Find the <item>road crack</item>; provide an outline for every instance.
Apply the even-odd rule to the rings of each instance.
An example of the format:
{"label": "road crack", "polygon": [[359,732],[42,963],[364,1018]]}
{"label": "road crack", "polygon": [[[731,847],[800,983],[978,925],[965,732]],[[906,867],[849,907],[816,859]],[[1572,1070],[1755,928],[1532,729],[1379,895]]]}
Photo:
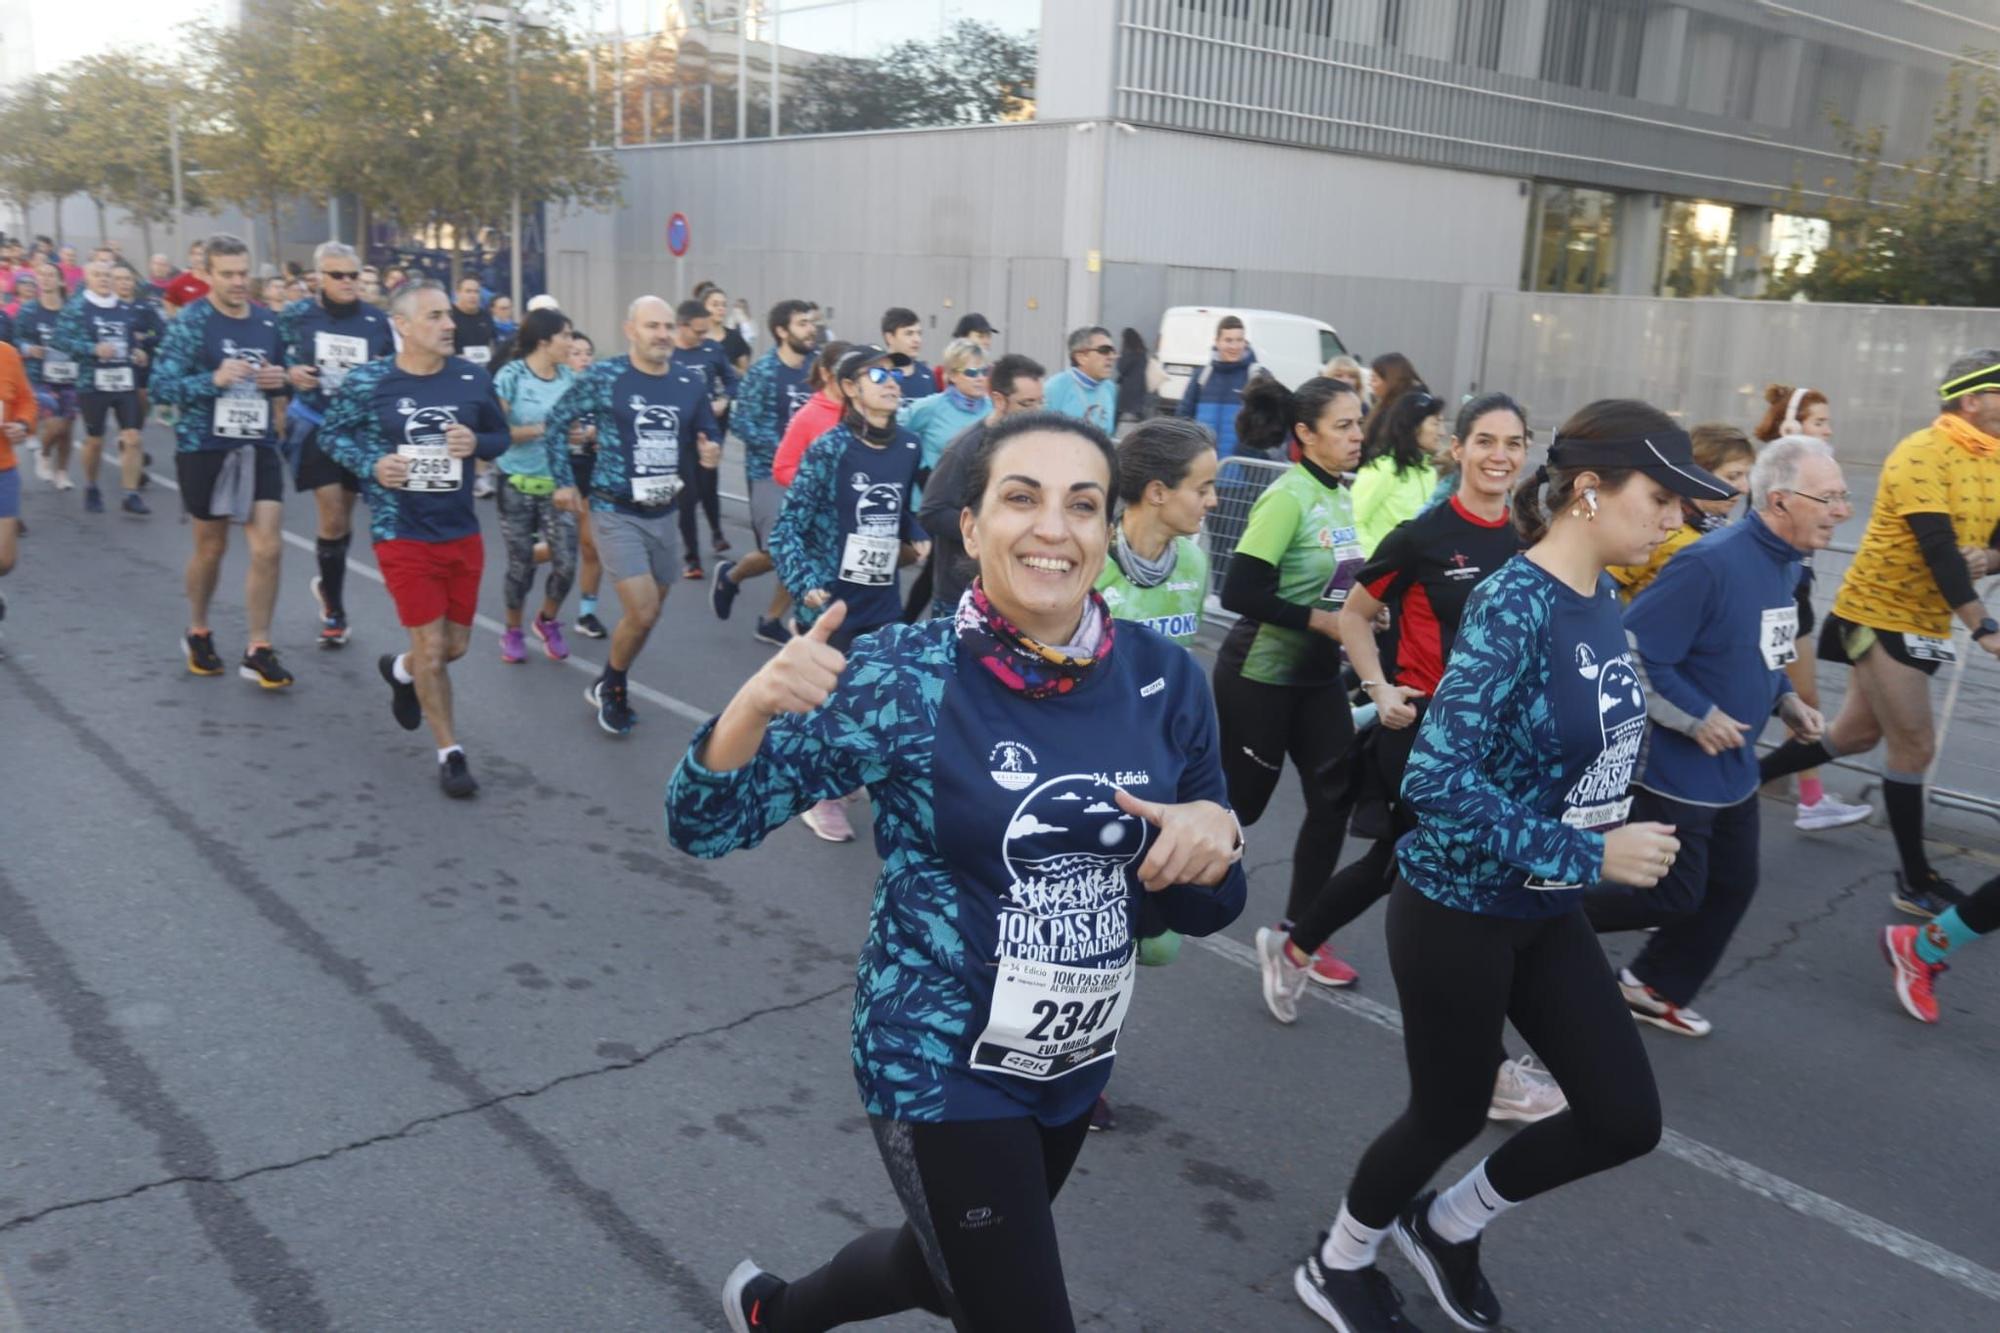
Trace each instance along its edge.
{"label": "road crack", "polygon": [[730,1032],[766,1017],[804,1009],[840,994],[852,993],[852,982],[845,982],[799,999],[754,1010],[723,1023],[682,1033],[664,1040],[630,1058],[614,1060],[592,1068],[564,1074],[530,1087],[501,1093],[471,1104],[413,1119],[397,1129],[282,1162],[264,1164],[230,1174],[182,1174],[149,1181],[116,1193],[65,1201],[0,1221],[0,1236],[61,1213],[126,1201],[161,1189],[181,1185],[230,1185],[331,1160],[351,1153],[407,1138],[436,1125],[481,1113],[504,1104],[530,1100],[567,1085],[640,1067],[654,1058],[693,1041]]}
{"label": "road crack", "polygon": [[1881,878],[1885,871],[1870,871],[1839,888],[1812,913],[1787,923],[1783,935],[1764,950],[1746,957],[1726,972],[1716,975],[1708,984],[1709,990],[1737,979],[1754,968],[1776,960],[1794,945],[1803,941],[1807,929],[1831,918],[1866,885]]}

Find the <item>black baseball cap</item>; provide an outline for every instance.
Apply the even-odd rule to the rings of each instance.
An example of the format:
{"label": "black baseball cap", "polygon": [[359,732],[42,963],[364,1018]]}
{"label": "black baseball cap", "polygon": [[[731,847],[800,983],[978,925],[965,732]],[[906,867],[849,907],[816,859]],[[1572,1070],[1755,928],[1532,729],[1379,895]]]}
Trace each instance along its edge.
{"label": "black baseball cap", "polygon": [[963,338],[975,333],[998,334],[999,330],[993,327],[983,313],[968,313],[959,320],[952,333],[954,339]]}
{"label": "black baseball cap", "polygon": [[843,354],[833,369],[837,380],[846,381],[855,379],[870,365],[890,363],[892,356],[883,348],[876,345],[858,345]]}
{"label": "black baseball cap", "polygon": [[1562,469],[1637,469],[1684,498],[1695,500],[1722,500],[1736,498],[1740,492],[1699,466],[1694,460],[1691,437],[1685,432],[1675,429],[1626,439],[1596,440],[1553,439],[1550,447],[1549,466]]}

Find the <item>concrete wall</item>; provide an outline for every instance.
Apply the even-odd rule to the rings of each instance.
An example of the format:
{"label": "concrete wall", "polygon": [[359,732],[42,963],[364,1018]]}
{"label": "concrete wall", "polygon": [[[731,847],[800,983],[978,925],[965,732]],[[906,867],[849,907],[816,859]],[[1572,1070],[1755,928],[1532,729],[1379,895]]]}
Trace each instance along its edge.
{"label": "concrete wall", "polygon": [[[593,337],[617,343],[625,305],[637,294],[686,295],[699,280],[712,279],[747,299],[759,315],[778,299],[801,295],[832,309],[831,325],[842,337],[878,337],[880,312],[892,305],[909,306],[925,319],[928,348],[939,350],[959,316],[977,310],[1003,329],[1003,346],[1046,358],[1060,343],[1072,313],[1069,285],[1076,238],[1089,232],[1089,219],[1069,216],[1089,195],[1073,189],[1072,155],[1090,160],[1099,137],[1062,123],[622,149],[624,207],[609,213],[564,215],[551,220],[551,289]],[[691,247],[678,261],[665,246],[666,221],[678,210],[689,218]]]}
{"label": "concrete wall", "polygon": [[1129,324],[1154,338],[1164,308],[1183,304],[1226,303],[1312,315],[1334,325],[1350,348],[1365,357],[1394,349],[1409,354],[1435,388],[1455,391],[1472,369],[1459,355],[1461,310],[1470,291],[1517,286],[1530,204],[1523,183],[1516,179],[1216,137],[1143,128],[1111,136],[1103,321],[1115,330]]}
{"label": "concrete wall", "polygon": [[[1441,389],[1471,373],[1459,350],[1467,292],[1517,283],[1528,209],[1519,180],[1192,134],[1082,122],[625,149],[625,206],[611,213],[566,215],[552,222],[551,289],[593,337],[616,344],[624,306],[638,293],[678,294],[711,277],[758,309],[795,293],[830,304],[836,333],[874,337],[881,309],[906,304],[924,317],[933,352],[962,313],[977,309],[1002,328],[1001,347],[1059,363],[1065,331],[1082,323],[1131,324],[1153,338],[1167,306],[1220,300],[1324,317],[1359,351],[1406,350]],[[676,210],[689,216],[691,253],[677,262],[665,248],[665,224]]]}
{"label": "concrete wall", "polygon": [[1872,496],[1881,462],[1899,439],[1936,417],[1936,388],[1948,363],[1966,352],[1999,342],[2000,311],[1729,300],[1557,295],[1515,292],[1490,293],[1479,379],[1482,387],[1508,390],[1529,407],[1545,436],[1570,410],[1602,397],[1641,397],[1691,423],[1722,419],[1749,430],[1764,415],[1763,389],[1771,382],[1816,386],[1829,396],[1837,449],[1859,502]]}

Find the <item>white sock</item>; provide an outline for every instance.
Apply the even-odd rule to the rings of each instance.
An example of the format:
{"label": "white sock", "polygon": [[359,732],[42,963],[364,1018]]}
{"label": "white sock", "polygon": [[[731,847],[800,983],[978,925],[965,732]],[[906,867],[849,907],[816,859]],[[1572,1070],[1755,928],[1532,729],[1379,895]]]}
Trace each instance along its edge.
{"label": "white sock", "polygon": [[407,667],[407,652],[396,656],[392,664],[392,674],[397,682],[403,684],[414,684],[414,679]]}
{"label": "white sock", "polygon": [[1320,1250],[1320,1261],[1326,1268],[1344,1271],[1354,1271],[1374,1265],[1386,1229],[1370,1228],[1354,1219],[1344,1200]]}
{"label": "white sock", "polygon": [[1518,1204],[1503,1198],[1487,1178],[1486,1161],[1482,1161],[1454,1186],[1436,1196],[1430,1208],[1427,1221],[1432,1230],[1447,1243],[1461,1244],[1474,1240],[1493,1219]]}
{"label": "white sock", "polygon": [[462,747],[455,744],[450,746],[441,748],[437,751],[438,759],[441,764],[447,761],[453,753],[463,754]]}

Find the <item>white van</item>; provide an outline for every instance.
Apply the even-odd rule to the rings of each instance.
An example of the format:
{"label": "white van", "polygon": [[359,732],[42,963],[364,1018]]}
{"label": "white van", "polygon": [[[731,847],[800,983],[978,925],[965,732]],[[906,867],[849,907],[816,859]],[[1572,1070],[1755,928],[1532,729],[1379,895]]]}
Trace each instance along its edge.
{"label": "white van", "polygon": [[1211,362],[1217,324],[1224,316],[1235,315],[1243,321],[1248,341],[1259,363],[1284,385],[1292,388],[1321,373],[1327,362],[1348,352],[1334,327],[1312,317],[1267,310],[1225,307],[1186,306],[1167,309],[1162,319],[1157,352],[1167,377],[1158,394],[1164,408],[1170,411],[1178,404],[1188,380]]}

